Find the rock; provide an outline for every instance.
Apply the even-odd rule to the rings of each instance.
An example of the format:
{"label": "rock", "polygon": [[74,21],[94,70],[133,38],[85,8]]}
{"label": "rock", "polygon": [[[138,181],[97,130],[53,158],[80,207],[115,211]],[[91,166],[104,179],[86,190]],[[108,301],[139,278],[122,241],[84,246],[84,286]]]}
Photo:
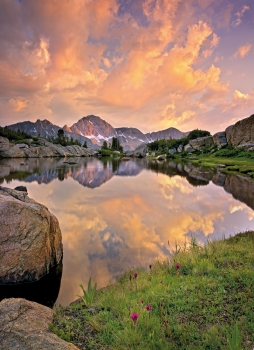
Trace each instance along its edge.
{"label": "rock", "polygon": [[34,350],[78,350],[77,347],[70,343],[66,342],[53,333],[49,331],[48,323],[52,322],[53,316],[53,310],[45,306],[23,299],[18,298],[16,299],[13,298],[9,299],[4,299],[0,304],[0,322],[1,326],[0,331],[0,349]]}
{"label": "rock", "polygon": [[242,147],[242,149],[250,151],[253,150],[254,146],[254,143],[248,142],[244,142],[246,143],[242,143],[235,147],[238,149],[241,149]]}
{"label": "rock", "polygon": [[218,164],[217,167],[218,168],[226,168],[226,165],[222,164]]}
{"label": "rock", "polygon": [[169,149],[169,154],[171,155],[177,152],[176,148],[171,148],[173,149]]}
{"label": "rock", "polygon": [[196,160],[199,159],[193,156],[188,158],[190,160]]}
{"label": "rock", "polygon": [[164,155],[160,155],[156,157],[156,160],[165,160],[166,158],[166,156]]}
{"label": "rock", "polygon": [[151,156],[154,157],[155,157],[155,152],[151,152]]}
{"label": "rock", "polygon": [[24,156],[24,151],[12,143],[10,143],[8,139],[0,136],[0,158],[23,158]]}
{"label": "rock", "polygon": [[19,283],[36,281],[49,272],[50,268],[58,264],[62,256],[62,244],[61,233],[58,221],[55,216],[51,214],[45,206],[36,202],[28,197],[25,192],[2,187],[0,187],[0,220],[1,224],[0,239],[0,284],[6,284]]}
{"label": "rock", "polygon": [[249,117],[241,120],[234,124],[234,125],[230,126],[225,130],[226,134],[227,142],[232,144],[235,147],[241,144],[247,143],[249,142],[254,143],[254,114]]}
{"label": "rock", "polygon": [[227,141],[226,134],[225,132],[219,132],[213,135],[213,142],[219,146],[220,148],[226,145],[227,145]]}
{"label": "rock", "polygon": [[21,144],[16,144],[17,147],[22,148],[28,148],[28,145],[23,143]]}
{"label": "rock", "polygon": [[213,137],[211,136],[206,136],[204,137],[200,137],[196,139],[192,140],[189,141],[189,144],[196,150],[202,150],[203,147],[210,147],[213,143]]}
{"label": "rock", "polygon": [[231,139],[232,131],[234,125],[232,125],[228,126],[225,130],[225,131],[227,143],[231,143]]}
{"label": "rock", "polygon": [[182,152],[183,148],[182,144],[181,146],[180,144],[177,149],[177,152],[180,153]]}
{"label": "rock", "polygon": [[189,144],[188,144],[184,146],[184,151],[189,152],[193,152],[194,151],[193,147]]}
{"label": "rock", "polygon": [[28,190],[27,192],[27,187],[23,186],[18,186],[13,189],[17,191],[26,192],[27,194]]}
{"label": "rock", "polygon": [[119,151],[113,151],[114,154],[121,154],[121,152]]}
{"label": "rock", "polygon": [[121,160],[124,161],[128,161],[132,158],[128,157],[122,157]]}

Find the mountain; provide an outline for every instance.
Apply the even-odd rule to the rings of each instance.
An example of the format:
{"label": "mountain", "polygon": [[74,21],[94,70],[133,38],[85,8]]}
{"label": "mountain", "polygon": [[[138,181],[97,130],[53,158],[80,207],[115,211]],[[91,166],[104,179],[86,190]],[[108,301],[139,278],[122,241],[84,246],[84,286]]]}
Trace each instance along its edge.
{"label": "mountain", "polygon": [[[127,127],[115,128],[104,120],[97,116],[89,115],[82,118],[71,126],[64,125],[63,128],[67,137],[79,140],[83,144],[85,140],[89,148],[95,149],[100,147],[105,140],[110,143],[113,137],[117,137],[119,140],[125,151],[133,150],[143,143],[148,143],[160,139],[169,139],[171,138],[178,139],[189,135],[174,128],[169,128],[165,130],[145,134],[135,128]],[[38,120],[34,123],[29,121],[9,125],[10,129],[24,131],[33,136],[52,137],[56,137],[58,131],[61,127],[53,124],[47,120]]]}
{"label": "mountain", "polygon": [[[10,128],[16,131],[18,130],[26,132],[32,136],[36,136],[40,135],[41,137],[46,138],[57,137],[58,130],[62,128],[61,127],[53,124],[49,121],[45,119],[46,120],[39,120],[39,119],[34,123],[29,121],[21,122],[7,126]],[[80,141],[82,145],[86,140],[88,147],[93,149],[96,148],[90,140],[90,139],[84,136],[79,133],[76,133],[71,130],[66,126],[62,127],[65,131],[65,135],[69,137],[69,138],[73,137],[73,139]]]}

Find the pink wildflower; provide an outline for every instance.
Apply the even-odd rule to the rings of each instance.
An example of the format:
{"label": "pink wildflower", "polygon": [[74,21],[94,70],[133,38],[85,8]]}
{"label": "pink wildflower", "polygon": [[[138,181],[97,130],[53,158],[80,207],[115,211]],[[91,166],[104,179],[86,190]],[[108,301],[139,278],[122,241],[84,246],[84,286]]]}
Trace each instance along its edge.
{"label": "pink wildflower", "polygon": [[137,313],[134,313],[129,316],[132,318],[132,319],[135,324],[139,316]]}
{"label": "pink wildflower", "polygon": [[176,264],[175,268],[176,266],[176,269],[178,269],[180,268],[180,264]]}
{"label": "pink wildflower", "polygon": [[148,311],[151,311],[152,309],[149,303],[146,307],[147,312]]}
{"label": "pink wildflower", "polygon": [[136,279],[138,275],[138,273],[136,271],[134,274],[134,278]]}

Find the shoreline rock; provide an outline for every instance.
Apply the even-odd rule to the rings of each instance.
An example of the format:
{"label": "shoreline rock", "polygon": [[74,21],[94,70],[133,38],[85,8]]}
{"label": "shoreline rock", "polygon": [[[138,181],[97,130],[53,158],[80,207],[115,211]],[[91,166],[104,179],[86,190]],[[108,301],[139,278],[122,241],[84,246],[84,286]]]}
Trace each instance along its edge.
{"label": "shoreline rock", "polygon": [[28,147],[20,147],[20,144],[16,145],[11,142],[6,138],[0,136],[0,158],[29,158],[66,157],[89,157],[94,155],[94,151],[77,145],[63,146],[58,144],[58,145],[54,144],[43,139],[38,140],[39,145],[24,145]]}
{"label": "shoreline rock", "polygon": [[28,197],[26,192],[3,187],[0,186],[0,221],[1,225],[0,238],[0,284],[12,284],[37,281],[49,272],[51,268],[59,263],[62,257],[63,252],[61,232],[57,218],[43,205]]}
{"label": "shoreline rock", "polygon": [[0,322],[1,326],[0,331],[0,349],[15,349],[30,350],[34,349],[38,350],[42,350],[46,349],[51,350],[79,350],[76,346],[61,339],[49,330],[49,324],[53,319],[53,310],[45,306],[23,299],[18,298],[16,299],[12,298],[10,299],[4,299],[0,304]]}

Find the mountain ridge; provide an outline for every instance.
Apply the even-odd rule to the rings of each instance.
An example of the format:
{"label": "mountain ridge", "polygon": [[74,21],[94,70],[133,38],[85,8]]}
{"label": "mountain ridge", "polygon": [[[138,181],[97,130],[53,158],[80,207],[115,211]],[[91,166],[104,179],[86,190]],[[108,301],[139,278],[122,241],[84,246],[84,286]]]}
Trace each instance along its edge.
{"label": "mountain ridge", "polygon": [[42,120],[38,119],[34,122],[28,121],[21,122],[9,125],[8,127],[14,130],[24,131],[33,136],[38,136],[50,138],[53,137],[57,137],[57,133],[59,129],[63,129],[68,137],[78,140],[83,144],[86,140],[88,148],[97,149],[105,142],[111,142],[113,137],[117,137],[119,140],[125,151],[133,150],[141,144],[144,143],[148,143],[163,138],[168,139],[173,138],[178,139],[187,136],[189,132],[183,132],[173,127],[163,130],[144,134],[143,132],[136,128],[130,127],[125,127],[115,128],[109,123],[98,116],[93,115],[89,115],[83,117],[71,126],[65,125],[62,128],[46,119]]}

